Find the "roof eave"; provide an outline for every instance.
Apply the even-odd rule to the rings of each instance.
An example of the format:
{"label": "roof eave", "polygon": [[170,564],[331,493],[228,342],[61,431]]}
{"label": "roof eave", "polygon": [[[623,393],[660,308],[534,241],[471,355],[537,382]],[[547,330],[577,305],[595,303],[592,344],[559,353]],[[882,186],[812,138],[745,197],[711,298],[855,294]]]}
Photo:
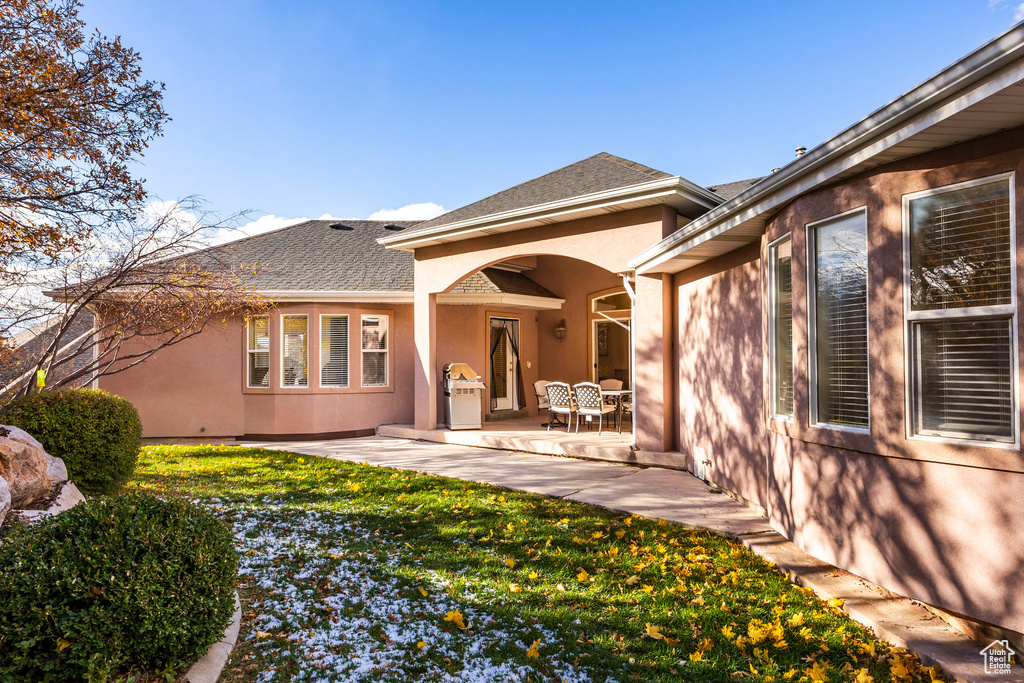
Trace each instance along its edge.
{"label": "roof eave", "polygon": [[1024,23],[1021,23],[809,152],[631,259],[627,263],[638,272],[677,272],[695,264],[667,264],[685,252],[745,223],[756,228],[756,221],[775,208],[799,195],[825,183],[846,169],[866,161],[913,135],[994,93],[1024,79],[1024,63],[1017,64],[1024,56]]}
{"label": "roof eave", "polygon": [[377,239],[379,243],[388,248],[411,252],[422,246],[466,239],[483,234],[512,231],[549,223],[571,220],[578,214],[596,211],[607,213],[627,209],[635,202],[659,203],[686,202],[706,210],[722,204],[722,199],[713,193],[679,176],[674,176],[625,187],[589,194],[460,221],[413,233]]}

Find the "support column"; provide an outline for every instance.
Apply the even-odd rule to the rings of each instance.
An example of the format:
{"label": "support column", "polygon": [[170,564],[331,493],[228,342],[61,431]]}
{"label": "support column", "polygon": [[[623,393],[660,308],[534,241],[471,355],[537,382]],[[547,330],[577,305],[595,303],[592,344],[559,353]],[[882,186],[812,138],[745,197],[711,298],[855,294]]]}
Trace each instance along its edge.
{"label": "support column", "polygon": [[421,290],[417,287],[414,296],[414,327],[415,357],[414,402],[415,427],[418,430],[434,430],[437,425],[437,379],[436,356],[436,294]]}
{"label": "support column", "polygon": [[633,333],[635,349],[634,423],[636,446],[640,451],[661,452],[673,451],[675,447],[674,379],[675,375],[672,339],[673,320],[671,275],[667,274],[640,275],[636,278],[635,329]]}

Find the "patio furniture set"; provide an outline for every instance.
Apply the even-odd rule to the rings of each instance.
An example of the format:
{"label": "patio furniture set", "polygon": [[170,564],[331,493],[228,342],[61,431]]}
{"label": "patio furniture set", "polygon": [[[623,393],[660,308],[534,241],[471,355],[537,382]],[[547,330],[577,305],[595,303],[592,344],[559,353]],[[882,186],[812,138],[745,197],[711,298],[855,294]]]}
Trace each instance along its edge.
{"label": "patio furniture set", "polygon": [[603,432],[603,424],[605,415],[614,420],[617,431],[621,434],[624,415],[632,413],[632,390],[622,390],[623,382],[617,379],[604,379],[600,383],[586,382],[578,383],[571,386],[564,382],[540,380],[534,383],[535,392],[540,410],[548,410],[549,414],[547,428],[549,432],[553,424],[563,424],[559,417],[565,416],[566,433],[571,430],[574,414],[576,418],[576,433],[578,433],[580,422],[585,418],[588,424],[588,429],[592,425],[593,419],[597,417],[599,433]]}

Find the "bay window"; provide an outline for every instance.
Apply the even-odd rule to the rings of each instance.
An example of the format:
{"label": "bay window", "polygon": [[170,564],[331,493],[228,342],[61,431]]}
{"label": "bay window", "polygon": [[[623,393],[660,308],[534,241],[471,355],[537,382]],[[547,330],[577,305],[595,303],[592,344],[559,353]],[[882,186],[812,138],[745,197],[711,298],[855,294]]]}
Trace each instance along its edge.
{"label": "bay window", "polygon": [[254,388],[269,387],[270,355],[269,316],[253,316],[247,319],[247,386]]}
{"label": "bay window", "polygon": [[1014,232],[1013,175],[1009,174],[917,193],[904,198],[905,248],[905,305],[908,343],[909,431],[912,436],[940,437],[988,442],[1016,443],[1018,438]]}
{"label": "bay window", "polygon": [[282,315],[283,350],[282,357],[282,387],[308,387],[308,317],[304,315]]}
{"label": "bay window", "polygon": [[388,365],[389,343],[388,335],[389,319],[387,315],[362,315],[361,320],[361,345],[362,387],[384,387],[388,385]]}
{"label": "bay window", "polygon": [[808,226],[809,286],[811,297],[809,312],[811,395],[811,422],[834,426],[865,429],[869,426],[867,285],[867,219],[862,209]]}
{"label": "bay window", "polygon": [[321,317],[321,372],[320,385],[326,387],[349,387],[349,317],[345,315]]}

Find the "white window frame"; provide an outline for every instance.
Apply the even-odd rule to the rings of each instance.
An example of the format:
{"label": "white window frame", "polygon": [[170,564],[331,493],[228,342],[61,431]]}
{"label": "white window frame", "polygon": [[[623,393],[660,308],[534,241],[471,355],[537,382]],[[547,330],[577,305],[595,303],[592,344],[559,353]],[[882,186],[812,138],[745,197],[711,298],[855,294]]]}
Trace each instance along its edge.
{"label": "white window frame", "polygon": [[[865,228],[867,233],[868,215],[867,206],[861,206],[805,225],[807,249],[807,296],[808,362],[809,419],[811,427],[864,434],[870,434],[872,421],[872,412],[870,408],[871,386],[871,345],[870,322],[868,324],[867,344],[868,356],[868,427],[856,427],[825,422],[819,420],[818,407],[817,372],[817,328],[816,324],[817,302],[817,260],[816,249],[817,243],[816,228],[828,223],[841,220],[859,213],[864,215]],[[870,321],[870,284],[867,284],[866,319]]]}
{"label": "white window frame", "polygon": [[[246,318],[245,334],[246,352],[246,387],[252,389],[270,389],[270,384],[269,371],[271,366],[270,349],[270,341],[271,337],[270,328],[270,315],[257,315]],[[250,348],[251,326],[256,318],[265,318],[267,321],[267,341],[268,345],[266,350],[268,362],[268,376],[266,385],[260,384],[256,385],[252,384],[251,370],[252,369],[251,356],[256,353],[264,353],[264,351],[255,350]]]}
{"label": "white window frame", "polygon": [[[360,386],[366,388],[386,388],[390,386],[390,343],[393,330],[391,324],[391,316],[385,313],[377,314],[362,314],[360,317],[359,340],[360,354]],[[363,348],[362,334],[363,322],[366,318],[383,318],[387,320],[387,334],[386,345],[384,349],[367,349]],[[385,374],[385,380],[383,384],[364,384],[363,362],[367,353],[385,354],[384,370]]]}
{"label": "white window frame", "polygon": [[[310,359],[310,349],[309,314],[289,314],[280,314],[280,388],[288,390],[306,390],[310,388],[310,379],[309,375]],[[307,381],[305,385],[285,384],[285,361],[286,357],[285,353],[286,349],[285,338],[285,318],[292,318],[295,317],[301,317],[306,319],[306,339],[307,347],[306,370],[306,377]]]}
{"label": "white window frame", "polygon": [[[905,432],[908,440],[970,445],[1006,449],[1020,449],[1019,388],[1019,361],[1017,308],[1016,205],[1015,172],[1008,172],[902,195],[904,322],[905,407]],[[911,232],[910,207],[914,200],[980,185],[995,183],[1001,181],[1008,181],[1009,205],[1011,274],[1011,300],[1009,304],[920,311],[913,311],[911,301]],[[971,437],[956,433],[914,434],[914,428],[914,366],[919,356],[914,350],[913,327],[915,322],[934,320],[962,320],[983,319],[992,317],[1009,317],[1011,322],[1012,404],[1013,441],[998,441]]]}
{"label": "white window frame", "polygon": [[[352,334],[351,325],[351,315],[347,314],[319,314],[319,329],[318,342],[320,345],[318,381],[318,387],[328,389],[345,389],[350,388],[351,384],[352,365],[351,348],[351,338]],[[347,382],[343,385],[323,384],[323,371],[324,363],[323,344],[324,322],[325,318],[343,318],[347,319],[348,323],[347,327],[348,333],[346,341],[347,351]]]}
{"label": "white window frame", "polygon": [[[768,355],[769,371],[768,375],[769,389],[769,414],[772,419],[790,422],[794,421],[796,411],[795,400],[793,415],[779,414],[774,411],[777,403],[776,358],[776,270],[776,251],[778,246],[788,241],[792,243],[792,233],[790,232],[780,237],[768,244],[768,285],[769,289],[768,328]],[[795,363],[796,355],[793,351],[793,371],[795,376]],[[791,265],[792,263],[792,248],[791,250]],[[795,347],[795,333],[793,337]]]}

